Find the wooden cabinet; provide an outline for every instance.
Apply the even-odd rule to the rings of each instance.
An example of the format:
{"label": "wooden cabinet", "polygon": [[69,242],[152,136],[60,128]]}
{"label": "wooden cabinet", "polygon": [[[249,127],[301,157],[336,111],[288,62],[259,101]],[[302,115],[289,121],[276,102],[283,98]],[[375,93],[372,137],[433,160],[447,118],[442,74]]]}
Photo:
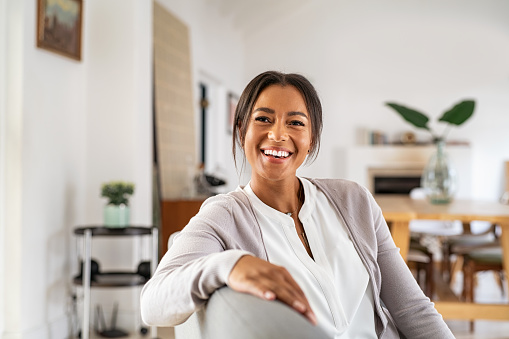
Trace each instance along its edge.
{"label": "wooden cabinet", "polygon": [[161,242],[160,250],[161,248],[160,257],[166,253],[168,240],[171,234],[182,229],[189,221],[193,216],[197,214],[204,200],[205,199],[198,199],[194,200],[166,200],[161,202]]}

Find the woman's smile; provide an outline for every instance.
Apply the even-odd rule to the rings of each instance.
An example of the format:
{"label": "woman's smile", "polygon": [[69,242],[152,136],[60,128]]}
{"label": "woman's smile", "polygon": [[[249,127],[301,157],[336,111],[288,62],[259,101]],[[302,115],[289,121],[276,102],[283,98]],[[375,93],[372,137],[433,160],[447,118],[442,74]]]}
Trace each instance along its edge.
{"label": "woman's smile", "polygon": [[289,150],[276,147],[269,147],[267,148],[262,148],[261,151],[267,158],[267,160],[272,162],[279,163],[284,161],[294,154]]}

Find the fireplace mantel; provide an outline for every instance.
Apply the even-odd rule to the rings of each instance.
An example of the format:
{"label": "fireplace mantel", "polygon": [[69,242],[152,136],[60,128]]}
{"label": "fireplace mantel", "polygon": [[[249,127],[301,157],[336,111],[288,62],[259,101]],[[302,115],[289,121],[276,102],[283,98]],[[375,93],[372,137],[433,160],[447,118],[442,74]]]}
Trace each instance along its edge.
{"label": "fireplace mantel", "polygon": [[[380,146],[356,146],[343,150],[345,162],[343,165],[344,174],[344,178],[355,181],[373,191],[373,173],[388,173],[393,172],[400,175],[406,173],[412,175],[417,172],[422,171],[431,155],[435,152],[436,148],[432,145],[426,146],[378,145]],[[455,197],[462,198],[470,198],[471,188],[471,147],[463,145],[446,145],[446,151],[452,164],[457,171],[458,183],[458,191]]]}

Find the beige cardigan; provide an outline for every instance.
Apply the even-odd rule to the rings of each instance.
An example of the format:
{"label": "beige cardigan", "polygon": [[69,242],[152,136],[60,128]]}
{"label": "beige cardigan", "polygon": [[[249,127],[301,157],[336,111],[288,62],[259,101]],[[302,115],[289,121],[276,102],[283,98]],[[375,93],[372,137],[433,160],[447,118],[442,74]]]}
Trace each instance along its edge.
{"label": "beige cardigan", "polygon": [[[204,305],[214,291],[227,284],[230,271],[241,256],[248,254],[267,260],[261,232],[248,198],[240,188],[233,192],[212,197],[206,200],[198,213],[175,239],[172,246],[162,259],[154,275],[144,287],[141,294],[142,319],[149,325],[174,326],[184,322],[191,314]],[[379,338],[426,338],[455,338],[430,301],[422,292],[395,246],[381,211],[369,191],[354,182],[336,179],[309,179],[329,200],[346,226],[353,243],[371,279],[374,298],[376,331]]]}

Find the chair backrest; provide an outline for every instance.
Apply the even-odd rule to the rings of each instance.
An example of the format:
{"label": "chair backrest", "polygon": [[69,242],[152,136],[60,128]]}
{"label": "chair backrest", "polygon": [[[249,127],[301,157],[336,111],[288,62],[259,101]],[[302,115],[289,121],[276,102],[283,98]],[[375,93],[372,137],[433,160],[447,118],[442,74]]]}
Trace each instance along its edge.
{"label": "chair backrest", "polygon": [[426,191],[424,188],[420,187],[416,187],[411,190],[409,194],[411,199],[424,200],[426,197]]}
{"label": "chair backrest", "polygon": [[[411,233],[415,233],[424,234],[435,236],[445,236],[458,235],[463,232],[463,227],[460,221],[426,220],[412,220],[409,225]],[[421,187],[415,187],[410,192],[410,198],[414,200],[422,200],[426,199],[426,190]]]}

